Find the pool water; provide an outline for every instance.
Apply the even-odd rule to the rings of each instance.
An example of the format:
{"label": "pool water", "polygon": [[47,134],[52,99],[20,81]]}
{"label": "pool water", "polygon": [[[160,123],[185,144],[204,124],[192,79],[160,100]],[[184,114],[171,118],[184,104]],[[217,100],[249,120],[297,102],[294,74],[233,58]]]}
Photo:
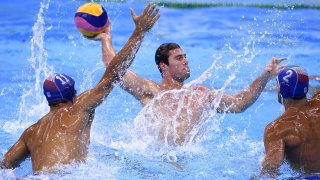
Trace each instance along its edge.
{"label": "pool water", "polygon": [[[86,163],[69,165],[61,168],[63,172],[56,174],[32,175],[31,162],[30,158],[23,162],[20,167],[13,170],[0,170],[0,179],[25,178],[54,179],[58,178],[67,179],[87,178],[92,179],[248,179],[259,172],[261,160],[264,154],[263,137],[264,127],[285,111],[277,101],[277,95],[275,91],[275,81],[271,80],[255,104],[250,107],[246,112],[238,114],[212,114],[205,122],[200,136],[196,142],[180,147],[163,146],[158,143],[146,141],[140,137],[134,123],[142,107],[137,100],[117,86],[102,105],[97,108],[94,122],[91,131],[91,142]],[[143,77],[159,82],[161,77],[154,61],[154,54],[157,47],[163,42],[178,42],[187,54],[191,71],[191,76],[186,85],[200,84],[232,94],[240,91],[255,79],[272,57],[285,57],[289,59],[283,64],[303,66],[312,75],[319,75],[320,61],[320,11],[315,9],[296,9],[291,7],[282,9],[246,7],[219,7],[184,9],[161,7],[161,18],[145,39],[130,69],[136,72]],[[54,72],[64,72],[75,79],[78,93],[90,88],[98,82],[104,71],[104,67],[101,61],[101,50],[100,43],[83,38],[75,27],[73,19],[75,11],[84,1],[43,0],[39,2],[30,0],[26,0],[21,3],[1,2],[0,7],[0,62],[0,104],[0,152],[1,158],[16,141],[25,129],[47,113],[49,109],[42,92],[42,84],[46,76]],[[144,2],[124,1],[126,2],[102,2],[112,21],[113,45],[118,52],[124,44],[135,27],[131,18],[129,8],[133,7],[139,15],[145,6]],[[300,176],[297,172],[292,171],[286,162],[281,166],[279,179]],[[320,82],[312,80],[309,97],[319,88]]]}

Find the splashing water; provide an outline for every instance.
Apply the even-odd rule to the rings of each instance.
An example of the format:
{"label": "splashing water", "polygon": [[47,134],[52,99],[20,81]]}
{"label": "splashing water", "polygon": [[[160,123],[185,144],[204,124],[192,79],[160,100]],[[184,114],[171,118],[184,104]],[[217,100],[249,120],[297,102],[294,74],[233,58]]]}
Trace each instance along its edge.
{"label": "splashing water", "polygon": [[[217,114],[215,109],[202,112],[199,116],[199,122],[190,130],[185,142],[180,146],[170,146],[170,139],[179,139],[177,116],[185,110],[186,116],[185,123],[192,125],[191,109],[186,109],[187,103],[181,98],[182,94],[189,93],[189,98],[196,97],[196,93],[188,91],[188,88],[203,84],[210,87],[219,93],[214,101],[214,105],[219,104],[223,93],[236,92],[242,87],[248,84],[259,69],[247,68],[251,64],[261,65],[261,61],[257,58],[266,55],[260,53],[275,54],[268,51],[275,50],[274,46],[284,47],[288,46],[291,48],[298,43],[285,32],[292,27],[292,23],[280,20],[292,10],[283,11],[273,10],[266,10],[267,17],[264,21],[260,19],[259,14],[251,15],[243,15],[242,23],[235,23],[238,29],[230,34],[238,39],[225,43],[218,52],[212,52],[213,56],[205,70],[195,79],[185,84],[184,89],[162,93],[154,99],[135,116],[133,121],[130,117],[123,117],[130,122],[113,122],[118,116],[102,112],[96,116],[94,125],[101,126],[103,121],[108,121],[106,127],[101,127],[102,133],[98,131],[92,131],[92,141],[87,162],[80,165],[72,165],[66,168],[68,173],[60,175],[29,176],[26,178],[66,178],[73,178],[77,176],[114,179],[125,174],[129,177],[135,177],[149,179],[160,177],[172,177],[176,175],[181,178],[218,179],[240,179],[245,179],[257,169],[258,165],[254,159],[262,158],[263,150],[263,145],[261,141],[250,140],[250,130],[252,133],[251,114],[235,115]],[[50,0],[43,0],[36,21],[33,26],[33,35],[31,41],[31,55],[29,59],[32,77],[30,82],[23,84],[23,94],[20,99],[18,121],[4,123],[3,131],[13,133],[18,129],[22,130],[43,115],[49,109],[42,93],[42,81],[55,70],[47,65],[47,52],[44,47],[44,38],[47,30],[44,17],[49,8]],[[84,80],[79,83],[81,91],[88,89],[95,83],[93,75],[104,66],[98,63],[91,71],[86,69],[82,72],[76,71]],[[163,116],[158,112],[164,109],[158,106],[162,99],[171,94],[176,101],[173,115],[166,114]],[[18,172],[10,170],[1,173],[2,177],[15,178],[16,174],[21,174],[18,168]],[[254,110],[255,115],[261,113],[269,103],[265,102],[258,105]],[[114,106],[114,102],[122,101],[127,104],[121,93],[118,101],[113,101],[112,97],[106,101]],[[158,168],[159,164],[166,166],[163,162],[170,162],[169,171]],[[287,164],[280,170],[293,174]],[[118,11],[110,9],[111,13],[121,19]],[[73,44],[77,43],[78,33],[67,37],[74,37]],[[161,31],[166,28],[161,23],[156,31]],[[184,26],[183,30],[179,27],[179,31],[187,31],[192,28]],[[147,39],[145,44],[152,46],[153,42]],[[245,76],[249,79],[243,78],[243,68],[246,72]],[[237,16],[241,17],[241,11],[236,11]],[[231,126],[232,122],[240,122],[235,126]],[[7,95],[3,88],[0,94]],[[163,13],[163,19],[170,19]],[[242,39],[236,33],[243,33]],[[171,105],[163,108],[171,110]],[[184,15],[183,10],[177,17]],[[117,30],[124,30],[121,25]],[[162,31],[160,35],[167,36]],[[180,32],[172,34],[181,35]],[[102,134],[107,131],[107,136]],[[229,16],[228,11],[224,15]],[[157,41],[163,38],[159,36]],[[119,42],[113,41],[119,46]],[[118,108],[120,112],[125,110]],[[109,148],[115,148],[114,152]],[[155,50],[150,48],[146,51]],[[161,133],[163,137],[158,138]],[[113,23],[118,24],[114,19]],[[129,102],[133,106],[137,105]],[[289,53],[293,51],[285,51]]]}
{"label": "splashing water", "polygon": [[[164,161],[173,162],[179,162],[179,157],[189,153],[196,155],[205,153],[209,150],[204,146],[204,142],[209,140],[217,143],[215,147],[220,150],[227,148],[227,152],[233,152],[233,149],[241,148],[245,151],[250,150],[250,153],[246,156],[257,156],[262,150],[263,143],[247,140],[247,130],[251,124],[250,120],[245,129],[239,134],[232,128],[225,130],[220,127],[222,122],[229,116],[224,113],[217,117],[216,108],[220,103],[223,94],[227,93],[228,88],[238,77],[239,73],[246,66],[257,60],[256,59],[264,49],[260,47],[260,43],[269,43],[265,48],[275,45],[275,43],[271,36],[275,33],[273,29],[277,26],[276,19],[286,14],[281,14],[275,10],[272,26],[260,33],[249,30],[257,24],[249,24],[248,27],[240,27],[241,31],[246,30],[249,36],[240,41],[241,49],[232,44],[226,43],[223,51],[218,53],[213,56],[211,65],[197,78],[186,84],[183,89],[164,92],[160,94],[146,105],[135,118],[133,124],[127,123],[122,127],[127,134],[122,134],[123,139],[113,140],[110,144],[111,147],[144,155],[150,157],[162,157]],[[220,80],[222,70],[232,70],[225,80],[220,88],[216,89],[217,95],[213,103],[214,108],[202,112],[197,123],[193,124],[190,116],[192,109],[187,109],[187,115],[183,121],[187,122],[187,125],[193,127],[189,130],[185,141],[182,146],[172,147],[170,141],[173,139],[177,140],[179,136],[178,128],[181,123],[178,118],[188,105],[181,94],[187,94],[188,90],[195,86],[200,85],[211,79],[212,87],[218,79]],[[176,108],[171,104],[165,107],[161,107],[161,100],[171,94],[175,102]],[[276,33],[284,32],[291,26],[287,25],[282,25]],[[236,173],[232,171],[224,171],[226,176],[231,177]],[[196,92],[189,92],[189,100],[192,96],[196,97]],[[163,111],[169,111],[171,110],[176,113],[170,114],[163,113]],[[226,57],[232,57],[230,61],[225,61]],[[247,76],[251,76],[256,72],[252,71]],[[222,155],[220,153],[217,157]],[[225,133],[231,134],[230,136]]]}
{"label": "splashing water", "polygon": [[47,102],[42,94],[42,82],[49,74],[53,72],[53,68],[47,65],[47,53],[44,47],[45,26],[44,15],[46,11],[49,8],[50,0],[44,0],[39,4],[41,4],[37,19],[32,29],[33,31],[33,35],[31,41],[31,56],[28,60],[30,63],[32,73],[29,74],[34,74],[33,78],[34,82],[26,84],[23,89],[23,91],[19,105],[19,114],[18,121],[14,122],[6,122],[4,125],[4,131],[12,133],[18,130],[24,129],[37,119],[43,116],[48,110]]}

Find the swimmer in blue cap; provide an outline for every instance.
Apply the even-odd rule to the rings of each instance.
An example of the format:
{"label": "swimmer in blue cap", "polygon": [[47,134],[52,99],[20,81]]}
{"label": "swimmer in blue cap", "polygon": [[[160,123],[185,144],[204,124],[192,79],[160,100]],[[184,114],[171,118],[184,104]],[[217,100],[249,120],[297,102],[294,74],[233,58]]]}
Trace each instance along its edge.
{"label": "swimmer in blue cap", "polygon": [[[159,10],[154,3],[150,3],[146,7],[141,16],[136,16],[133,10],[131,9],[132,16],[136,26],[134,31],[127,43],[116,55],[102,51],[106,57],[110,58],[110,65],[105,71],[104,75],[95,87],[80,94],[76,95],[74,79],[64,74],[55,74],[47,78],[44,82],[43,86],[44,92],[50,107],[50,112],[43,117],[37,122],[25,130],[18,141],[14,144],[4,156],[0,164],[0,168],[12,168],[17,167],[22,160],[31,155],[33,172],[46,171],[54,171],[53,167],[62,164],[67,164],[71,162],[80,162],[85,161],[90,140],[90,130],[95,113],[95,109],[99,106],[108,95],[113,88],[113,84],[121,78],[133,60],[134,56],[139,48],[145,35],[152,27],[159,18]],[[110,24],[107,30],[99,35],[96,40],[101,40],[102,50],[107,49],[112,46],[110,31]]]}
{"label": "swimmer in blue cap", "polygon": [[279,91],[279,102],[282,103],[283,99],[287,98],[298,99],[296,100],[301,99],[305,97],[308,91],[309,85],[309,80],[307,72],[302,68],[297,66],[293,66],[291,67],[287,67],[280,71],[278,77],[277,75],[277,80]]}
{"label": "swimmer in blue cap", "polygon": [[319,101],[320,93],[319,91],[309,100],[306,96],[308,91],[309,79],[306,70],[301,67],[295,66],[283,68],[277,77],[278,100],[285,108],[285,112],[279,117],[265,128],[264,137],[265,152],[266,154],[263,161],[261,175],[265,175],[275,177],[277,176],[277,170],[285,159],[289,162],[292,168],[303,174],[306,174],[320,172],[320,158],[319,154],[320,150],[320,99]]}

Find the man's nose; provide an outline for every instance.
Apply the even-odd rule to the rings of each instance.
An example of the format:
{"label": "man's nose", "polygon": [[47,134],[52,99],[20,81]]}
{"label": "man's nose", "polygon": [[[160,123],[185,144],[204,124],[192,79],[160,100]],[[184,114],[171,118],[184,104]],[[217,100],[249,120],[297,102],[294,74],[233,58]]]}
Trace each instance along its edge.
{"label": "man's nose", "polygon": [[183,64],[187,65],[188,63],[188,59],[186,58],[184,58]]}

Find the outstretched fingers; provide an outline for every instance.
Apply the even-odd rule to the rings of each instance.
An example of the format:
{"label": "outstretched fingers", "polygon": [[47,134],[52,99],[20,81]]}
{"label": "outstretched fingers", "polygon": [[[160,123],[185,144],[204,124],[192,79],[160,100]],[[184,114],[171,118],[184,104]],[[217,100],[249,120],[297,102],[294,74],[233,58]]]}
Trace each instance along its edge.
{"label": "outstretched fingers", "polygon": [[282,66],[278,66],[278,70],[283,69],[287,66],[285,65],[280,65]]}
{"label": "outstretched fingers", "polygon": [[[148,11],[147,11],[147,15],[151,15],[154,11],[156,7],[156,4],[155,3],[149,3],[147,7],[149,6]],[[150,6],[149,6],[150,5]]]}
{"label": "outstretched fingers", "polygon": [[148,14],[151,8],[154,7],[155,7],[155,3],[148,3],[148,4],[145,8],[142,14]]}
{"label": "outstretched fingers", "polygon": [[149,3],[145,9],[144,13],[141,15],[139,19],[141,20],[140,22],[142,27],[141,28],[146,30],[148,31],[155,23],[160,17],[159,10],[159,8],[157,8],[155,3]]}
{"label": "outstretched fingers", "polygon": [[152,18],[156,18],[154,17],[159,16],[159,10],[157,7],[155,10],[154,9],[152,14],[150,14],[151,19]]}
{"label": "outstretched fingers", "polygon": [[145,16],[146,19],[150,21],[153,21],[155,18],[156,20],[160,18],[156,16],[159,16],[159,8],[156,7],[156,4],[152,3],[149,3],[147,7],[146,6],[147,11],[142,14],[141,16]]}
{"label": "outstretched fingers", "polygon": [[158,9],[154,10],[153,14],[150,15],[150,25],[154,25],[156,21],[160,18],[159,9],[157,8]]}
{"label": "outstretched fingers", "polygon": [[278,64],[279,64],[283,61],[288,59],[284,57],[283,57],[279,58],[272,58],[273,63]]}
{"label": "outstretched fingers", "polygon": [[267,65],[265,68],[265,70],[269,73],[270,73],[271,76],[270,76],[269,80],[275,76],[278,75],[280,69],[286,66],[283,65],[279,66],[279,64],[283,61],[287,59],[287,58],[284,57],[278,58],[273,57],[271,60],[272,61],[268,64]]}

